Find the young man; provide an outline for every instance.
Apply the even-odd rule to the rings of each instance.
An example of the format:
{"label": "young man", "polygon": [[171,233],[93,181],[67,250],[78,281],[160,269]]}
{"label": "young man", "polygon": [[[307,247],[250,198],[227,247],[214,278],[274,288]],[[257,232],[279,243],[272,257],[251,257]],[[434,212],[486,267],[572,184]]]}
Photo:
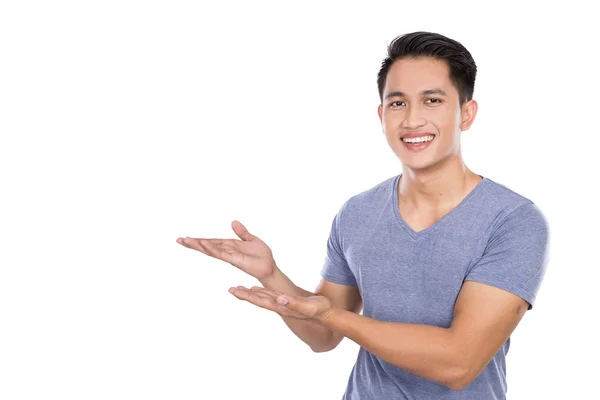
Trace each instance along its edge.
{"label": "young man", "polygon": [[229,263],[257,278],[263,287],[231,288],[230,292],[238,298],[280,314],[290,329],[316,352],[330,351],[346,336],[361,346],[343,399],[504,399],[506,394],[505,359],[510,343],[510,336],[527,309],[531,309],[547,266],[548,228],[546,219],[534,203],[504,186],[471,171],[461,157],[460,133],[472,125],[477,113],[477,102],[472,99],[477,67],[470,53],[459,43],[442,35],[426,32],[415,32],[396,38],[390,45],[378,77],[380,100],[378,112],[388,143],[402,163],[402,173],[348,199],[333,219],[321,281],[314,294],[295,286],[276,265],[269,247],[237,221],[233,221],[232,228],[241,240],[178,238],[178,243]]}

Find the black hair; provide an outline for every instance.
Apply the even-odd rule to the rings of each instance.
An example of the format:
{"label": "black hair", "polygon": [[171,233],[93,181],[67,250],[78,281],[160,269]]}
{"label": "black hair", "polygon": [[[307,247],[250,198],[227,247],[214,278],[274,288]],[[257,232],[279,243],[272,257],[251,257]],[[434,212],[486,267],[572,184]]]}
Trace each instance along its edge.
{"label": "black hair", "polygon": [[380,100],[383,102],[383,93],[388,72],[392,64],[399,59],[420,58],[430,57],[445,61],[448,66],[450,80],[458,91],[460,104],[472,100],[477,68],[475,62],[471,54],[461,43],[440,34],[430,32],[418,31],[396,37],[387,47],[387,56],[383,61],[377,79]]}

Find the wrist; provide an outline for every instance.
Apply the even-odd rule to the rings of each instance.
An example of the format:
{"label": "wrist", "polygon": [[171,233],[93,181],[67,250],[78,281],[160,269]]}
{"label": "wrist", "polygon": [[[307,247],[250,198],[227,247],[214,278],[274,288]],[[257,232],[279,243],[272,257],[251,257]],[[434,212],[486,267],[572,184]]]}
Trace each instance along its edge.
{"label": "wrist", "polygon": [[330,323],[336,319],[343,310],[338,308],[332,307],[331,307],[316,318],[316,322],[318,322],[324,326],[326,326]]}
{"label": "wrist", "polygon": [[282,272],[274,262],[272,272],[268,275],[260,278],[259,281],[263,287],[267,289],[276,290],[277,284],[284,276]]}

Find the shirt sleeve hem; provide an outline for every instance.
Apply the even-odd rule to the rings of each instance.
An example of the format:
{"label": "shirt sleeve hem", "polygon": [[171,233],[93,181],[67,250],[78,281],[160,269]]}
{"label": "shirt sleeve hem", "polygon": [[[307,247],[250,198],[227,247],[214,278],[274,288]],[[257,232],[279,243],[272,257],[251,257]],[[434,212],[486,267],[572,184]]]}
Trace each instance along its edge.
{"label": "shirt sleeve hem", "polygon": [[475,277],[469,277],[464,280],[467,281],[472,281],[496,287],[509,292],[516,295],[520,297],[524,300],[529,304],[528,310],[531,310],[535,301],[535,296],[531,292],[524,288],[518,285],[514,286],[510,286],[505,284],[483,278]]}
{"label": "shirt sleeve hem", "polygon": [[334,283],[352,286],[358,286],[358,285],[354,276],[350,276],[346,275],[322,271],[321,276],[325,279]]}

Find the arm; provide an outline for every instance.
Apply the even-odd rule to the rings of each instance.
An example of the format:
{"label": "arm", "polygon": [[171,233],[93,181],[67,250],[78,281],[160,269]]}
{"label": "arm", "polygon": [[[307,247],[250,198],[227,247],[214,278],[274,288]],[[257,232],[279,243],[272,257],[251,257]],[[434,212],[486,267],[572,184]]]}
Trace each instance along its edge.
{"label": "arm", "polygon": [[286,293],[300,297],[324,297],[338,309],[359,313],[362,307],[362,302],[357,286],[337,284],[323,279],[317,288],[316,293],[312,293],[296,286],[276,265],[271,249],[262,240],[248,232],[245,226],[238,221],[232,221],[232,228],[241,240],[180,237],[176,241],[181,245],[226,262],[236,267],[259,280],[266,289],[255,287],[249,290],[240,286],[236,288],[231,288],[230,292],[240,299],[249,301],[260,306],[280,313],[288,327],[302,340],[306,343],[316,352],[328,351],[336,347],[343,338],[341,334],[333,332],[314,321],[306,318],[299,314],[282,314],[286,307],[276,305],[274,298],[266,293],[270,290],[279,293]]}
{"label": "arm", "polygon": [[527,309],[528,303],[519,297],[501,289],[475,282],[465,282],[456,302],[453,321],[450,327],[446,328],[417,324],[383,322],[337,309],[324,316],[321,322],[324,326],[349,338],[373,354],[390,363],[415,375],[438,382],[454,390],[460,390],[466,387],[477,377],[514,330]]}
{"label": "arm", "polygon": [[[236,290],[234,296],[273,311],[279,314],[312,321],[340,336],[346,336],[374,355],[410,373],[442,384],[454,390],[461,390],[468,386],[481,372],[515,329],[530,304],[518,296],[502,289],[477,282],[465,281],[455,304],[454,317],[450,327],[444,328],[430,325],[380,321],[351,312],[333,307],[331,302],[325,296],[298,296],[269,289],[256,288]],[[247,292],[255,292],[250,297]]]}
{"label": "arm", "polygon": [[483,255],[466,276],[454,306],[454,318],[448,328],[419,324],[379,321],[334,307],[326,296],[301,297],[269,289],[259,289],[264,296],[241,298],[261,307],[289,316],[313,320],[328,329],[349,338],[376,356],[413,374],[442,384],[454,390],[461,390],[470,384],[481,372],[515,329],[527,309],[531,308],[544,275],[548,259],[548,227],[544,217],[532,203],[510,214],[492,236]]}
{"label": "arm", "polygon": [[477,377],[508,338],[522,318],[526,310],[531,308],[545,273],[548,261],[549,235],[548,223],[539,209],[532,202],[518,207],[499,222],[489,239],[483,255],[467,274],[454,306],[453,320],[448,328],[415,324],[383,322],[333,309],[318,315],[320,321],[327,327],[346,336],[377,356],[415,375],[436,381],[456,390],[464,389]]}
{"label": "arm", "polygon": [[[301,297],[306,297],[318,295],[327,297],[336,309],[343,310],[352,314],[361,312],[362,306],[362,300],[357,287],[353,286],[337,284],[322,278],[314,294],[296,286],[280,269],[276,268],[273,275],[267,278],[259,280],[264,287],[279,292],[286,293]],[[282,319],[292,332],[308,345],[314,352],[323,352],[332,350],[340,343],[344,336],[339,332],[332,331],[315,321],[307,319],[299,319],[281,315]]]}

